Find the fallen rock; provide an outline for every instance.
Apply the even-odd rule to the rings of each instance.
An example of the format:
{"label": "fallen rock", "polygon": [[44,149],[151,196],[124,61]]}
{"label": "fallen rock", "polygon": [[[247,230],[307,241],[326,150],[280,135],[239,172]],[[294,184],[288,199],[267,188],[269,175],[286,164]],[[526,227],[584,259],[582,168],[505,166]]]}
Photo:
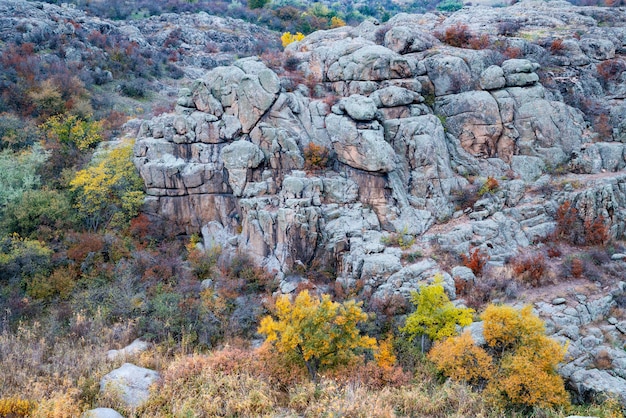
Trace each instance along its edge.
{"label": "fallen rock", "polygon": [[573,373],[570,379],[570,384],[575,388],[576,392],[581,398],[582,401],[591,402],[595,401],[600,402],[605,398],[606,394],[617,396],[621,404],[626,406],[626,380],[612,375],[607,370],[590,369],[592,370],[579,370]]}
{"label": "fallen rock", "polygon": [[100,392],[117,398],[129,408],[136,408],[144,404],[149,399],[150,391],[149,393],[150,386],[156,382],[160,377],[159,373],[153,370],[136,366],[130,363],[125,363],[119,368],[112,371],[103,377],[100,382]]}
{"label": "fallen rock", "polygon": [[138,354],[147,350],[151,346],[148,342],[143,341],[139,339],[135,339],[130,345],[118,350],[109,350],[107,353],[107,360],[111,361],[115,361],[119,358],[123,358],[134,355]]}
{"label": "fallen rock", "polygon": [[98,408],[87,411],[81,415],[81,418],[123,418],[123,416],[113,409],[109,408]]}

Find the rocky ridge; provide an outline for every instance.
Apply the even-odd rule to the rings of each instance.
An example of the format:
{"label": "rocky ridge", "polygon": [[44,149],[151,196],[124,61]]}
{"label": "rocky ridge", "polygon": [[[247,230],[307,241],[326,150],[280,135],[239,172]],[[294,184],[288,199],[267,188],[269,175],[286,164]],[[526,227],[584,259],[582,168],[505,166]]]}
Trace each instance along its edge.
{"label": "rocky ridge", "polygon": [[[438,273],[443,275],[448,293],[455,298],[454,270],[438,262],[437,250],[464,254],[474,247],[489,253],[491,265],[503,265],[511,255],[548,237],[554,231],[558,206],[568,200],[584,220],[603,218],[612,238],[623,239],[626,227],[626,184],[624,144],[626,140],[626,73],[598,74],[609,64],[621,69],[626,51],[626,10],[575,6],[562,2],[525,1],[506,8],[469,7],[450,15],[397,15],[384,25],[374,21],[312,34],[285,49],[298,71],[275,71],[256,58],[239,59],[233,65],[212,69],[180,92],[175,111],[142,123],[135,147],[135,162],[149,191],[145,209],[152,217],[165,220],[170,233],[188,234],[201,231],[206,249],[219,245],[225,258],[240,250],[281,278],[280,291],[291,293],[304,278],[296,272],[315,264],[335,266],[336,280],[345,290],[358,289],[374,298],[398,294],[405,296]],[[601,291],[601,297],[592,301],[573,292],[567,300],[537,302],[535,306],[548,321],[551,332],[570,342],[570,361],[562,370],[582,396],[601,389],[587,383],[599,380],[585,374],[598,373],[626,404],[626,382],[620,368],[590,371],[598,350],[613,350],[605,334],[618,346],[624,342],[621,318],[599,326],[597,321],[606,321],[625,289],[621,282]],[[482,50],[443,44],[448,29],[459,29],[490,41]],[[458,199],[475,184],[484,184],[491,176],[499,186],[481,193],[477,201],[464,209]],[[600,104],[611,129],[599,129],[588,106],[573,107],[581,96]],[[310,165],[311,150],[329,150],[328,165]],[[406,240],[401,248],[385,244],[398,235]],[[623,349],[613,352],[614,364],[621,364]],[[407,254],[435,254],[411,261]]]}
{"label": "rocky ridge", "polygon": [[[0,3],[0,41],[18,43],[33,43],[40,54],[46,55],[49,62],[60,58],[77,66],[81,73],[81,79],[91,75],[99,84],[114,80],[108,66],[118,58],[112,57],[116,48],[124,48],[126,55],[136,50],[153,61],[160,61],[159,56],[166,52],[168,62],[175,62],[188,77],[199,77],[207,69],[220,65],[229,65],[234,61],[234,57],[259,54],[265,50],[277,49],[279,45],[278,35],[273,32],[237,19],[216,17],[203,12],[195,14],[167,14],[128,21],[113,21],[88,15],[66,3],[59,6],[52,4],[19,0],[7,0]],[[147,69],[136,69],[139,74]],[[54,57],[54,53],[58,53],[59,58]]]}

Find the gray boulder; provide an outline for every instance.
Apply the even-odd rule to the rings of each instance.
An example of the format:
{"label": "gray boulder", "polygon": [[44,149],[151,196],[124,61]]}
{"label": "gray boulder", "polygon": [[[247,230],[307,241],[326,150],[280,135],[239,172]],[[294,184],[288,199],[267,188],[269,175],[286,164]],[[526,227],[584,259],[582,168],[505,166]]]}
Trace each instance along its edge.
{"label": "gray boulder", "polygon": [[607,394],[616,396],[622,405],[626,406],[626,380],[612,375],[606,370],[591,369],[589,370],[578,370],[574,372],[570,378],[570,383],[583,400],[589,402],[596,401],[601,401]]}
{"label": "gray boulder", "polygon": [[428,76],[434,86],[434,92],[436,96],[443,96],[449,94],[454,94],[472,90],[472,78],[470,70],[468,66],[463,59],[455,56],[445,55],[441,54],[428,58],[424,62],[427,70]]}
{"label": "gray boulder", "polygon": [[393,51],[402,54],[424,51],[432,47],[437,41],[431,34],[418,30],[414,27],[402,26],[394,26],[386,32],[384,40],[384,45]]}
{"label": "gray boulder", "polygon": [[395,170],[395,154],[393,149],[390,144],[385,141],[382,126],[375,121],[368,127],[371,129],[357,129],[356,123],[352,120],[344,116],[329,114],[326,119],[326,125],[337,156],[338,160],[352,167],[367,171],[376,172],[389,172]]}
{"label": "gray boulder", "polygon": [[503,128],[498,104],[492,95],[484,91],[472,91],[438,98],[435,104],[435,112],[445,116],[445,126],[449,132],[460,140],[463,148],[475,157],[490,157],[496,154],[498,140],[502,132]]}
{"label": "gray boulder", "polygon": [[396,86],[390,86],[376,91],[370,96],[379,107],[392,107],[410,105],[419,97],[419,94],[405,88]]}
{"label": "gray boulder", "polygon": [[134,355],[139,354],[149,349],[150,345],[148,342],[143,341],[139,339],[136,339],[129,345],[119,350],[109,350],[107,353],[107,360],[114,361],[119,358],[123,358]]}
{"label": "gray boulder", "polygon": [[593,59],[598,60],[604,60],[613,59],[615,56],[615,44],[608,39],[592,38],[585,38],[580,41],[580,46],[586,55]]}
{"label": "gray boulder", "polygon": [[81,415],[81,418],[123,418],[123,416],[113,409],[109,408],[97,408],[87,411]]}
{"label": "gray boulder", "polygon": [[125,363],[119,368],[114,370],[103,377],[100,382],[100,392],[117,398],[128,407],[132,408],[136,408],[144,404],[148,399],[150,394],[149,390],[152,385],[157,382],[160,377],[158,372],[148,369],[139,367],[129,363]]}
{"label": "gray boulder", "polygon": [[480,76],[480,86],[485,90],[493,90],[502,88],[506,85],[506,81],[504,75],[503,69],[500,66],[492,65],[483,71]]}
{"label": "gray boulder", "polygon": [[376,117],[377,107],[375,102],[372,98],[359,95],[352,95],[341,101],[346,113],[355,120],[360,121],[368,121],[372,120]]}

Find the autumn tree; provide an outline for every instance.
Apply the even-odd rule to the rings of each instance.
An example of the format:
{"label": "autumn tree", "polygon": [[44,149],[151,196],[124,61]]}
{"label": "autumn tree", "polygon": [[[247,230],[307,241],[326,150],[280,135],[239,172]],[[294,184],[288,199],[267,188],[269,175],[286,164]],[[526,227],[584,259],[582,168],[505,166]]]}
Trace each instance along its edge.
{"label": "autumn tree", "polygon": [[74,147],[81,151],[84,151],[93,147],[102,140],[102,123],[81,118],[76,115],[66,113],[52,116],[47,119],[40,127],[49,139],[55,140],[65,146]]}
{"label": "autumn tree", "polygon": [[487,393],[499,404],[503,405],[549,407],[559,406],[567,404],[568,398],[562,378],[556,372],[557,364],[563,360],[566,350],[557,341],[545,336],[545,323],[533,313],[530,305],[518,310],[512,307],[489,305],[482,316],[484,323],[484,334],[487,346],[500,357],[498,376],[492,379],[487,388]]}
{"label": "autumn tree", "polygon": [[89,167],[76,173],[70,184],[71,189],[75,194],[75,206],[84,218],[89,229],[94,230],[110,224],[123,225],[137,214],[144,199],[143,184],[131,159],[132,155],[132,144],[128,144],[103,152],[97,156]]}
{"label": "autumn tree", "polygon": [[440,372],[449,377],[485,388],[485,397],[498,406],[522,409],[536,407],[547,408],[567,405],[568,400],[563,381],[556,371],[557,364],[563,360],[566,348],[545,335],[545,327],[543,321],[532,313],[532,307],[528,306],[520,310],[507,306],[489,305],[482,315],[486,348],[476,346],[469,333],[447,339],[435,345],[428,356]]}
{"label": "autumn tree", "polygon": [[408,336],[410,340],[414,340],[416,336],[421,336],[421,347],[423,353],[426,336],[433,341],[437,341],[457,334],[457,326],[466,326],[472,323],[472,315],[474,311],[469,308],[457,308],[449,299],[445,292],[442,282],[441,276],[436,276],[433,284],[421,287],[419,292],[415,291],[411,293],[411,301],[416,306],[416,310],[408,317],[404,326],[399,330]]}
{"label": "autumn tree", "polygon": [[464,381],[473,384],[479,384],[489,379],[494,372],[493,359],[484,349],[475,345],[470,333],[467,331],[455,338],[448,338],[435,344],[428,354],[428,358],[433,362],[439,371],[455,380]]}
{"label": "autumn tree", "polygon": [[329,295],[323,295],[319,298],[312,296],[305,290],[297,295],[293,303],[287,295],[280,296],[276,302],[273,315],[262,319],[258,332],[267,336],[266,344],[270,344],[284,357],[285,361],[294,361],[305,365],[311,379],[317,383],[318,371],[349,362],[359,350],[375,348],[376,339],[361,335],[357,326],[367,319],[367,314],[362,311],[361,304],[352,300],[341,303],[332,302]]}

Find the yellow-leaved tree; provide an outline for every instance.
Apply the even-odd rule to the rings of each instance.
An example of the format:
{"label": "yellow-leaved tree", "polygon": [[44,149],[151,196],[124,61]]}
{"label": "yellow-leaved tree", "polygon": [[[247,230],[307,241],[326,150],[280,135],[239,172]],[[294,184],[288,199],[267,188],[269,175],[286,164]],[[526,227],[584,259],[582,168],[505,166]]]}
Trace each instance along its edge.
{"label": "yellow-leaved tree", "polygon": [[72,147],[76,147],[79,151],[84,151],[94,146],[102,140],[102,122],[89,120],[89,118],[85,119],[73,114],[66,113],[49,117],[40,127],[49,139],[53,139],[65,146]]}
{"label": "yellow-leaved tree", "polygon": [[400,328],[400,331],[408,335],[409,339],[413,341],[416,336],[421,336],[421,345],[422,353],[424,350],[424,338],[427,337],[434,342],[457,334],[457,326],[466,326],[472,324],[472,315],[474,310],[467,308],[458,308],[451,302],[446,294],[442,284],[443,280],[441,276],[436,276],[433,284],[421,287],[419,292],[414,291],[411,295],[411,301],[416,306],[416,310],[408,316],[404,327]]}
{"label": "yellow-leaved tree", "polygon": [[486,348],[476,346],[469,333],[447,339],[435,345],[427,356],[444,375],[485,388],[486,398],[502,408],[511,407],[522,409],[535,407],[548,408],[567,405],[568,397],[562,378],[556,373],[556,367],[563,359],[566,349],[556,341],[546,336],[544,322],[532,313],[532,307],[528,306],[520,310],[507,306],[489,305],[482,315]]}
{"label": "yellow-leaved tree", "polygon": [[70,186],[75,195],[75,206],[84,218],[88,228],[95,231],[104,226],[113,225],[118,226],[122,225],[136,215],[144,199],[143,183],[132,161],[132,142],[112,149],[99,154],[88,168],[79,171],[71,181]]}
{"label": "yellow-leaved tree", "polygon": [[556,368],[565,356],[566,348],[553,339],[545,335],[545,324],[541,319],[532,313],[532,306],[529,305],[520,310],[505,305],[501,306],[489,305],[482,316],[484,323],[484,334],[487,345],[500,357],[498,373],[490,381],[486,389],[487,393],[498,405],[528,407],[550,407],[566,405],[569,400],[562,378],[558,374]]}
{"label": "yellow-leaved tree", "polygon": [[295,34],[291,34],[291,32],[286,32],[281,35],[281,40],[283,47],[285,47],[294,42],[303,40],[305,37],[305,35],[299,32]]}
{"label": "yellow-leaved tree", "polygon": [[304,364],[312,380],[317,382],[319,370],[329,369],[341,364],[345,364],[355,357],[359,350],[376,348],[376,339],[361,334],[357,325],[367,319],[367,314],[361,310],[361,304],[352,300],[341,303],[333,302],[327,294],[320,298],[312,296],[306,290],[299,293],[293,303],[287,295],[280,296],[276,301],[273,315],[267,316],[262,319],[258,332],[267,336],[266,343],[272,345],[283,357],[284,361]]}

